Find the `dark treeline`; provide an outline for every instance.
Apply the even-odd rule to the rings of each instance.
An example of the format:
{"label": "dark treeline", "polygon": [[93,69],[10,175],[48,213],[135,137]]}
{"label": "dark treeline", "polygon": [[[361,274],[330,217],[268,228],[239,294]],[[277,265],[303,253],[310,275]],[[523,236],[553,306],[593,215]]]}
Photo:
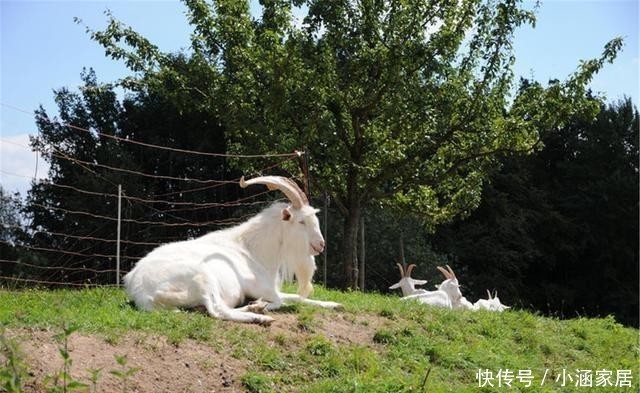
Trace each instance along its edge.
{"label": "dark treeline", "polygon": [[467,219],[439,228],[432,243],[437,251],[452,256],[468,269],[467,285],[471,293],[481,297],[485,288],[496,289],[510,302],[564,317],[615,314],[618,319],[634,326],[638,326],[638,201],[638,113],[629,100],[607,106],[603,104],[595,121],[573,120],[563,128],[546,133],[543,138],[544,149],[530,156],[515,156],[504,159],[502,169],[490,177],[492,181],[484,186],[481,206]]}

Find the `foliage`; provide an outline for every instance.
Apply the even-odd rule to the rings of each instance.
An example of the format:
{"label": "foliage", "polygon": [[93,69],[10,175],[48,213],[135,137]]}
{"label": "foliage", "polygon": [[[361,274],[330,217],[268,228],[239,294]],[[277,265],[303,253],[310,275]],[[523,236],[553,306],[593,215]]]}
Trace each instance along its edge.
{"label": "foliage", "polygon": [[6,192],[0,184],[0,221],[4,224],[0,229],[0,240],[4,242],[12,242],[18,237],[15,230],[21,228],[20,212],[22,205],[18,192],[12,195]]}
{"label": "foliage", "polygon": [[[23,205],[18,192],[12,195],[6,192],[0,184],[0,259],[9,261],[18,259],[23,254],[15,246],[18,241],[24,238],[24,226],[22,219],[21,210]],[[5,276],[13,274],[15,270],[15,265],[4,261],[0,261],[0,275]]]}

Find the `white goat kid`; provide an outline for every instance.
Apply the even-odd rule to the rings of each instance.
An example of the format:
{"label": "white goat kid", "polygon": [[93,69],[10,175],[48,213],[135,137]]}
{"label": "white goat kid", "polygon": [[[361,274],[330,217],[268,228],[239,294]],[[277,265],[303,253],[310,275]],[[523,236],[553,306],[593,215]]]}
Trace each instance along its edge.
{"label": "white goat kid", "polygon": [[[212,317],[239,322],[270,324],[274,318],[260,314],[265,309],[274,311],[284,303],[299,302],[327,308],[339,308],[340,303],[316,301],[305,298],[313,291],[311,282],[315,267],[314,256],[322,252],[325,244],[316,215],[317,210],[310,206],[306,196],[292,180],[278,176],[265,176],[246,181],[242,178],[239,185],[243,188],[253,184],[264,184],[271,190],[281,190],[292,203],[275,203],[247,221],[234,227],[213,232],[196,239],[166,244],[155,249],[137,263],[133,270],[124,277],[125,288],[129,297],[140,309],[149,310],[159,308],[194,307],[203,305]],[[279,286],[283,278],[293,278],[294,274],[298,283],[298,295],[279,292]],[[263,301],[237,308],[249,299],[259,299]]]}
{"label": "white goat kid", "polygon": [[463,296],[460,290],[460,286],[458,280],[450,266],[446,264],[446,271],[442,266],[437,266],[437,269],[444,275],[445,279],[441,284],[436,286],[440,290],[446,292],[450,299],[452,308],[456,309],[460,308],[465,309],[472,309],[473,305]]}
{"label": "white goat kid", "polygon": [[418,280],[411,278],[411,272],[416,266],[415,264],[411,264],[407,267],[406,274],[401,264],[397,263],[400,273],[401,278],[400,281],[390,286],[389,289],[395,289],[400,288],[404,296],[413,295],[415,294],[426,293],[427,291],[423,289],[416,289],[415,286],[418,285],[423,285],[428,282],[425,280]]}
{"label": "white goat kid", "polygon": [[487,289],[488,299],[479,299],[473,306],[473,310],[484,310],[498,312],[502,312],[507,309],[510,309],[511,307],[502,304],[500,300],[497,295],[497,291],[495,291],[493,296]]}
{"label": "white goat kid", "polygon": [[416,265],[411,264],[407,269],[407,273],[403,273],[401,266],[399,264],[401,277],[399,282],[388,288],[392,289],[401,288],[404,296],[400,300],[415,300],[421,303],[444,308],[451,308],[451,302],[447,293],[441,290],[429,291],[422,289],[415,289],[415,285],[424,285],[428,281],[422,280],[415,280],[410,277],[411,272]]}

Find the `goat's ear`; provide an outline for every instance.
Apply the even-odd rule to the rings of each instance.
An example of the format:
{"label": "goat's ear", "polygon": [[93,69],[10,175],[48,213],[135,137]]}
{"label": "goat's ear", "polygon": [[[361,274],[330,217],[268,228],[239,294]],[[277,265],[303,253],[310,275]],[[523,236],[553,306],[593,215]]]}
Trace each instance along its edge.
{"label": "goat's ear", "polygon": [[286,208],[282,209],[282,220],[284,221],[289,221],[292,215],[289,209],[289,207],[284,207]]}
{"label": "goat's ear", "polygon": [[400,287],[400,283],[396,283],[389,287],[389,289],[396,289]]}
{"label": "goat's ear", "polygon": [[420,280],[414,279],[414,284],[417,285],[423,285],[427,284],[428,281],[426,280]]}

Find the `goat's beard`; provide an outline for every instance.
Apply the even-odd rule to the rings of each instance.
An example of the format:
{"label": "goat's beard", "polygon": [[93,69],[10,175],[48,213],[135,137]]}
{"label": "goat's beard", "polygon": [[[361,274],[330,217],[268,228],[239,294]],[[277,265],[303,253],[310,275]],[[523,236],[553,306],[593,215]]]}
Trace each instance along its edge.
{"label": "goat's beard", "polygon": [[302,297],[307,297],[312,293],[313,289],[312,281],[314,273],[316,269],[315,259],[312,255],[308,255],[305,259],[296,259],[294,264],[287,263],[282,265],[279,272],[279,282],[287,281],[292,282],[295,276],[298,286],[298,294]]}
{"label": "goat's beard", "polygon": [[298,293],[301,297],[306,298],[312,294],[313,290],[313,286],[311,282],[310,281],[304,282],[298,281]]}
{"label": "goat's beard", "polygon": [[298,281],[298,294],[303,297],[307,297],[311,294],[313,290],[312,279],[316,269],[315,259],[313,256],[309,256],[305,263],[299,263],[295,272],[297,283]]}

